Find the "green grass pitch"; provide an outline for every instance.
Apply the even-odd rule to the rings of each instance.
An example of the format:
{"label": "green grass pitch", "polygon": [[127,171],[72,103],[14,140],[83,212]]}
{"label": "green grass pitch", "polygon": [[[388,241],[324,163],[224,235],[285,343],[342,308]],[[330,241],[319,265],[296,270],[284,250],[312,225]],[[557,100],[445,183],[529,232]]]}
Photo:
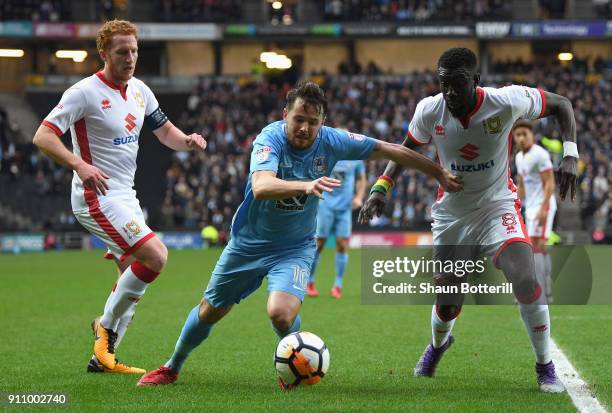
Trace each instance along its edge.
{"label": "green grass pitch", "polygon": [[[12,256],[0,255],[0,362],[0,393],[42,393],[59,392],[69,394],[69,404],[54,411],[295,411],[416,411],[421,412],[466,411],[575,412],[570,396],[540,394],[536,387],[531,349],[516,308],[512,306],[466,306],[455,327],[456,344],[445,356],[434,379],[413,379],[412,369],[430,338],[430,306],[361,306],[359,290],[359,251],[352,251],[342,300],[336,301],[329,297],[334,265],[333,250],[324,251],[317,284],[322,296],[304,301],[302,327],[323,337],[331,351],[331,369],[320,384],[285,394],[277,389],[272,358],[277,340],[265,312],[266,294],[265,286],[244,301],[214,328],[210,338],[190,357],[177,384],[158,388],[136,388],[137,375],[85,374],[93,343],[89,323],[99,314],[116,277],[115,266],[101,258],[101,252],[66,252]],[[200,251],[171,251],[167,268],[139,303],[135,319],[118,351],[119,358],[133,365],[153,370],[168,359],[188,311],[198,302],[220,250]],[[612,306],[551,306],[553,337],[603,404],[612,408]],[[610,247],[591,247],[592,259],[605,260],[610,254]],[[10,411],[14,408],[0,405]]]}

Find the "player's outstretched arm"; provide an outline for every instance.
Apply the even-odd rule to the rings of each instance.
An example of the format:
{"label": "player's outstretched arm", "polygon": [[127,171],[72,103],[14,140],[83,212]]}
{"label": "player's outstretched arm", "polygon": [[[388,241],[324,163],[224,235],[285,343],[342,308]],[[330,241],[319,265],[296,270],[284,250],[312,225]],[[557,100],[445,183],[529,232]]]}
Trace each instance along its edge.
{"label": "player's outstretched arm", "polygon": [[79,157],[66,148],[57,135],[54,130],[42,124],[38,129],[33,139],[33,143],[46,155],[53,160],[63,166],[75,171],[83,183],[84,187],[94,190],[97,194],[101,194],[105,195],[108,188],[106,180],[110,177],[98,168],[85,162]]}
{"label": "player's outstretched arm", "polygon": [[544,92],[546,107],[543,116],[555,116],[558,122],[563,140],[564,156],[559,166],[557,173],[560,195],[563,201],[566,197],[569,190],[570,198],[574,202],[576,193],[576,183],[578,175],[578,154],[576,142],[576,124],[572,105],[569,99],[563,96],[548,92]]}
{"label": "player's outstretched arm", "polygon": [[201,135],[194,133],[186,136],[180,129],[175,126],[168,120],[160,127],[152,131],[162,144],[176,151],[199,150],[204,150],[208,144]]}
{"label": "player's outstretched arm", "polygon": [[436,179],[446,192],[457,192],[463,189],[463,185],[461,177],[452,174],[441,166],[415,151],[400,145],[382,141],[378,141],[376,148],[369,159],[389,159],[402,166],[418,170]]}
{"label": "player's outstretched arm", "polygon": [[[446,192],[456,192],[463,189],[463,185],[461,177],[452,174],[448,171],[426,157],[404,146],[381,141],[377,141],[377,146],[370,159],[390,159],[396,164],[405,167],[416,169],[436,179]],[[373,200],[384,200],[385,195],[388,188],[384,187],[380,192],[376,190],[378,183],[372,189],[372,193],[364,206],[361,210],[359,216],[359,222],[363,224],[367,223],[375,214],[379,216],[382,211],[381,204]],[[387,176],[383,176],[384,180],[392,178]],[[380,186],[384,185],[383,181]]]}
{"label": "player's outstretched arm", "polygon": [[[386,204],[386,193],[375,191],[371,191],[369,196],[360,211],[358,219],[358,222],[364,224],[371,220],[373,216],[380,216]],[[382,176],[390,178],[391,181],[395,180],[401,171],[403,166],[391,160],[388,163],[384,171]],[[414,149],[418,146],[412,141],[407,136],[401,145],[409,149]]]}
{"label": "player's outstretched arm", "polygon": [[277,178],[275,171],[257,171],[252,174],[251,181],[252,189],[255,199],[260,200],[281,200],[295,196],[306,195],[314,195],[323,200],[323,192],[333,192],[333,188],[341,186],[341,181],[325,176],[312,181],[289,181]]}

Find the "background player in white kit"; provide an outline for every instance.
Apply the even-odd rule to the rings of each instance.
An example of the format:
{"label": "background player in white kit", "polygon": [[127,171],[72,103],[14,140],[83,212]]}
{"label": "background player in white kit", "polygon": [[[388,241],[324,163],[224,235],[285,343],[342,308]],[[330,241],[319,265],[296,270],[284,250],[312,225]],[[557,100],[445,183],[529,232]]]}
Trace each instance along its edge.
{"label": "background player in white kit", "polygon": [[[470,49],[452,48],[443,53],[438,62],[438,74],[441,93],[418,102],[404,145],[435,143],[441,164],[464,179],[464,191],[454,194],[439,192],[438,200],[432,206],[434,260],[475,258],[479,255],[494,255],[494,261],[513,285],[522,318],[536,356],[536,374],[540,390],[546,392],[564,392],[564,385],[556,375],[549,348],[550,336],[550,322],[548,308],[536,279],[532,248],[520,214],[520,204],[515,187],[509,175],[509,163],[512,125],[519,118],[534,119],[551,115],[557,118],[564,141],[564,156],[559,171],[561,199],[564,199],[569,188],[574,200],[577,174],[576,128],[571,103],[567,98],[541,90],[518,86],[511,86],[498,89],[477,87],[480,80],[476,56]],[[425,350],[414,371],[415,376],[432,377],[443,354],[454,342],[450,332],[463,304],[463,295],[438,294],[432,312],[432,341]],[[378,181],[360,213],[360,222],[365,223],[375,215],[380,215],[385,204],[386,188]],[[461,282],[460,278],[451,273],[435,274],[434,281],[439,285]],[[384,172],[384,177],[395,179],[400,169],[391,161]]]}
{"label": "background player in white kit", "polygon": [[[133,316],[136,305],[149,285],[161,272],[167,260],[167,249],[146,224],[133,187],[139,136],[143,123],[147,123],[161,143],[175,150],[205,149],[206,141],[198,134],[186,135],[171,123],[161,109],[152,91],[141,81],[133,77],[138,56],[137,27],[128,21],[113,20],[105,23],[97,34],[96,45],[105,68],[95,74],[82,80],[66,90],[59,103],[44,120],[34,136],[34,143],[50,158],[74,171],[71,197],[72,209],[78,221],[89,231],[103,240],[119,268],[120,276],[106,303],[103,315],[91,324],[94,331],[94,355],[88,365],[87,372],[144,373],[143,369],[128,366],[117,361],[115,352]],[[74,153],[70,152],[59,139],[70,128]]]}
{"label": "background player in white kit", "polygon": [[519,196],[524,202],[526,226],[533,247],[536,272],[539,282],[545,289],[548,304],[552,302],[552,262],[546,248],[546,243],[551,233],[557,206],[554,194],[555,184],[552,161],[549,153],[542,147],[535,143],[532,123],[525,120],[520,120],[515,123],[513,130],[513,136],[519,150],[514,158],[517,170],[516,174]]}

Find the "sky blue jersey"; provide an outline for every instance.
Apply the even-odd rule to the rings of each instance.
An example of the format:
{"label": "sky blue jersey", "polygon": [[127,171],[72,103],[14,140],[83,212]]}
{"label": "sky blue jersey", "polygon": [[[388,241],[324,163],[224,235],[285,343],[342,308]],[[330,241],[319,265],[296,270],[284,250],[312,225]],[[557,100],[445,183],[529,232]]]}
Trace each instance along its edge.
{"label": "sky blue jersey", "polygon": [[[263,129],[254,142],[251,155],[250,172],[245,191],[244,199],[235,214],[232,223],[230,246],[250,250],[274,250],[299,248],[312,243],[315,235],[317,210],[319,198],[313,195],[302,195],[280,200],[256,200],[253,196],[251,178],[255,171],[276,171],[276,177],[285,180],[294,180],[309,181],[325,176],[329,176],[338,160],[360,160],[367,159],[375,149],[376,139],[338,129],[322,126],[316,139],[309,149],[296,150],[288,143],[286,135],[286,124],[283,120],[269,124]],[[330,196],[324,192],[324,197]]]}
{"label": "sky blue jersey", "polygon": [[341,187],[335,188],[333,193],[325,194],[325,200],[321,201],[320,208],[328,208],[334,210],[352,211],[352,201],[354,197],[355,189],[355,179],[365,174],[365,169],[363,161],[343,160],[336,164],[332,171],[331,177],[342,181]]}

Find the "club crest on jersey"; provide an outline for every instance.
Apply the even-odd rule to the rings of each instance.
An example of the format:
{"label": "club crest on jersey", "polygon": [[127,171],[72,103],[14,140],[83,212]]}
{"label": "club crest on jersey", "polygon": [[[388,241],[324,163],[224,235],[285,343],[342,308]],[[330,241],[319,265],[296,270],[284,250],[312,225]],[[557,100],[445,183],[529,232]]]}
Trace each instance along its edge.
{"label": "club crest on jersey", "polygon": [[141,231],[141,228],[138,223],[134,220],[128,222],[123,228],[124,231],[130,239],[134,236],[138,235]]}
{"label": "club crest on jersey", "polygon": [[129,131],[131,132],[136,126],[136,123],[134,122],[136,119],[136,117],[130,113],[128,113],[124,119],[126,122],[125,128]]}
{"label": "club crest on jersey", "polygon": [[255,157],[258,163],[261,163],[267,161],[269,157],[270,152],[272,151],[271,147],[265,146],[256,150],[255,155]]}
{"label": "club crest on jersey", "polygon": [[502,124],[500,116],[494,116],[496,117],[489,118],[482,122],[485,129],[485,131],[489,134],[497,134],[501,133],[502,129]]}
{"label": "club crest on jersey", "polygon": [[445,128],[441,125],[436,125],[435,128],[435,134],[438,135],[444,135],[445,133]]}
{"label": "club crest on jersey", "polygon": [[314,170],[316,174],[324,174],[326,170],[326,161],[324,156],[318,156],[313,159]]}
{"label": "club crest on jersey", "polygon": [[136,91],[133,95],[134,99],[139,107],[142,108],[144,108],[144,100],[140,91]]}
{"label": "club crest on jersey", "polygon": [[111,104],[109,100],[107,99],[103,99],[101,102],[101,107],[104,111],[104,109],[109,109],[111,108]]}

